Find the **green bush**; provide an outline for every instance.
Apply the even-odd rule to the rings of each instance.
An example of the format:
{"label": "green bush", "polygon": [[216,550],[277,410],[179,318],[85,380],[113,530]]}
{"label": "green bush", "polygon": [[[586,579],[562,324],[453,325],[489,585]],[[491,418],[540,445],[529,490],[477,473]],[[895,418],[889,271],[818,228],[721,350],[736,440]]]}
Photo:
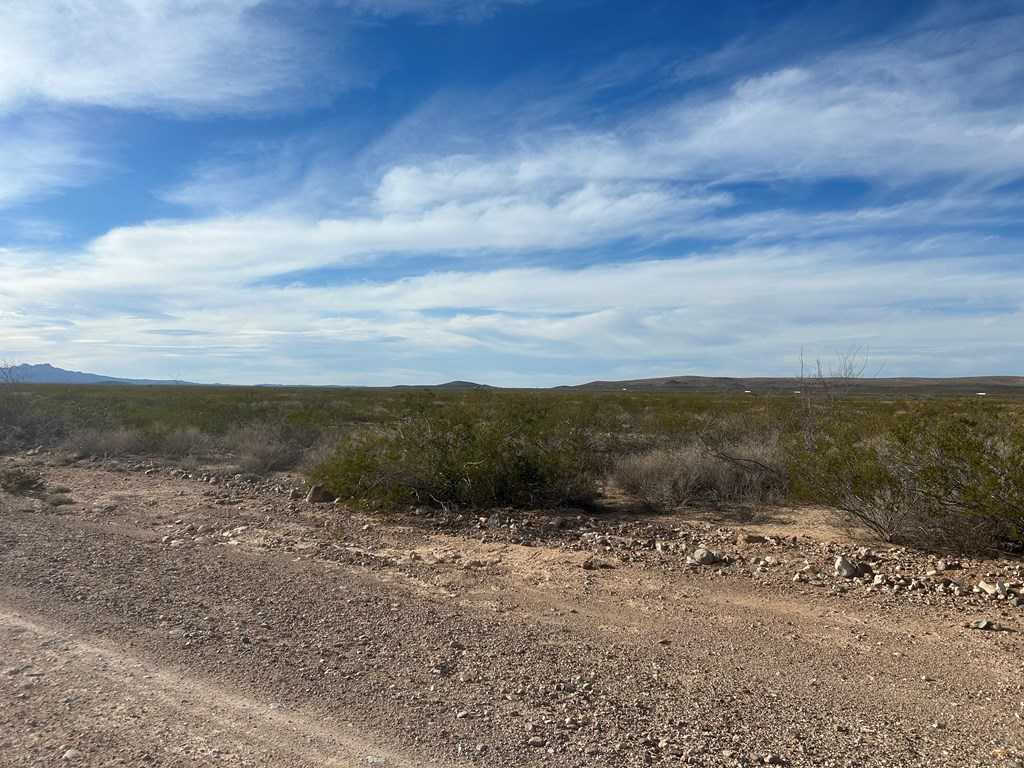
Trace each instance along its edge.
{"label": "green bush", "polygon": [[957,412],[932,407],[899,421],[894,431],[901,468],[913,478],[914,489],[933,519],[954,521],[958,524],[952,531],[954,541],[1001,539],[1024,539],[1024,426],[1014,416],[989,407],[977,406]]}
{"label": "green bush", "polygon": [[388,427],[358,430],[340,444],[332,456],[311,471],[311,479],[327,487],[333,494],[352,503],[390,507],[412,504],[477,507],[553,505],[588,502],[597,490],[590,435],[584,425],[551,402],[516,396],[469,395],[436,403],[421,398],[411,411],[419,411]]}
{"label": "green bush", "polygon": [[1001,410],[967,404],[914,405],[889,418],[848,406],[828,412],[798,433],[790,434],[787,453],[795,500],[830,505],[887,540],[922,546],[985,547],[1001,541],[1018,540],[1024,535],[1024,431],[1016,417]]}

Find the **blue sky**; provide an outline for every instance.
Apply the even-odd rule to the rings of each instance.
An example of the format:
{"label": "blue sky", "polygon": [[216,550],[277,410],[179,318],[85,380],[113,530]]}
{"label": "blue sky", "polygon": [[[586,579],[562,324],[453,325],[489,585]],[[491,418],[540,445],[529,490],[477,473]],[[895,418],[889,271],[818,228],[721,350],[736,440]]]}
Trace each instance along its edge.
{"label": "blue sky", "polygon": [[543,386],[596,379],[684,374],[783,375],[796,373],[799,355],[829,359],[853,349],[870,349],[871,369],[890,375],[1020,374],[1024,351],[1024,10],[1020,3],[633,2],[592,0],[8,0],[0,5],[0,358],[124,375],[239,383],[397,384],[469,379],[496,384]]}

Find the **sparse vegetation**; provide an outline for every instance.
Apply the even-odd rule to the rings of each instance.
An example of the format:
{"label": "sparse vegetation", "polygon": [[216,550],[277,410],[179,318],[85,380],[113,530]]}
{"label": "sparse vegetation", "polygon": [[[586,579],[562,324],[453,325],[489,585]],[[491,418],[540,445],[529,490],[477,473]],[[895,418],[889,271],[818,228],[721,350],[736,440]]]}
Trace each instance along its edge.
{"label": "sparse vegetation", "polygon": [[657,510],[668,510],[695,503],[718,504],[755,503],[777,503],[785,499],[787,477],[783,467],[783,457],[776,442],[762,442],[751,439],[742,443],[728,446],[728,450],[713,450],[703,443],[692,442],[678,448],[654,448],[642,453],[623,456],[614,466],[612,477],[619,486]]}
{"label": "sparse vegetation", "polygon": [[20,468],[0,469],[0,490],[12,495],[28,495],[42,491],[45,486],[42,476],[35,472]]}
{"label": "sparse vegetation", "polygon": [[575,413],[563,413],[553,401],[542,402],[535,398],[476,395],[445,402],[442,407],[430,408],[385,427],[362,429],[340,444],[334,454],[312,471],[312,479],[328,487],[335,495],[355,503],[388,506],[415,504],[485,507],[498,505],[531,506],[587,503],[597,491],[590,433]]}
{"label": "sparse vegetation", "polygon": [[589,501],[606,478],[659,511],[698,505],[786,503],[823,505],[886,540],[928,546],[982,548],[1024,538],[1024,407],[1016,400],[855,398],[828,387],[810,387],[800,397],[694,393],[442,391],[31,386],[5,385],[0,403],[0,441],[5,450],[46,445],[76,457],[162,456],[190,466],[212,462],[256,474],[296,468],[340,497],[373,508],[420,504],[460,507],[574,505]]}

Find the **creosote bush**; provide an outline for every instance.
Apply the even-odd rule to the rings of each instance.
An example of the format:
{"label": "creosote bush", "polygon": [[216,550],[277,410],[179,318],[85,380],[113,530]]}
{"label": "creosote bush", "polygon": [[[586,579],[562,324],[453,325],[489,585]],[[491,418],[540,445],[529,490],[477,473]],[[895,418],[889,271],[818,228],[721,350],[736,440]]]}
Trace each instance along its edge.
{"label": "creosote bush", "polygon": [[395,507],[413,504],[485,508],[500,505],[525,507],[588,502],[595,493],[597,477],[592,462],[589,437],[584,425],[554,405],[523,397],[478,395],[436,404],[421,400],[419,411],[387,427],[363,429],[350,435],[328,459],[311,471],[312,480],[326,486],[332,493],[350,502],[370,506]]}
{"label": "creosote bush", "polygon": [[1018,418],[992,408],[925,404],[912,407],[884,421],[875,414],[849,407],[823,415],[801,434],[791,436],[788,455],[795,499],[832,506],[888,541],[924,546],[980,548],[1024,538],[1024,429]]}

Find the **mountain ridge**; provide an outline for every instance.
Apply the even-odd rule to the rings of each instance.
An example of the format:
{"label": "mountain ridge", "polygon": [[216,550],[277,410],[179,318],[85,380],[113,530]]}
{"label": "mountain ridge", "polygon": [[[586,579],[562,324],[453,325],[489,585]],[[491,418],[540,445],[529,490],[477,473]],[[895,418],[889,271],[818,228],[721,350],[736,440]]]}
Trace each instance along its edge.
{"label": "mountain ridge", "polygon": [[116,384],[146,386],[195,386],[192,382],[177,380],[159,380],[122,378],[60,368],[48,363],[24,364],[10,366],[5,369],[5,377],[15,382],[22,383],[61,384]]}
{"label": "mountain ridge", "polygon": [[[584,391],[670,391],[764,393],[791,392],[795,389],[828,386],[840,389],[864,392],[893,392],[915,390],[976,394],[982,391],[993,394],[1024,391],[1024,376],[911,377],[804,379],[797,377],[737,377],[683,375],[642,379],[596,380],[580,384],[554,386],[542,389]],[[45,363],[10,366],[0,372],[6,371],[5,378],[21,383],[58,384],[113,384],[143,386],[203,386],[192,381],[124,378],[64,369]],[[458,391],[504,389],[500,387],[463,380],[454,380],[440,384],[396,385],[380,389],[412,389],[423,388]],[[297,386],[287,384],[265,385],[254,386]],[[339,388],[349,388],[344,385],[333,385]]]}

